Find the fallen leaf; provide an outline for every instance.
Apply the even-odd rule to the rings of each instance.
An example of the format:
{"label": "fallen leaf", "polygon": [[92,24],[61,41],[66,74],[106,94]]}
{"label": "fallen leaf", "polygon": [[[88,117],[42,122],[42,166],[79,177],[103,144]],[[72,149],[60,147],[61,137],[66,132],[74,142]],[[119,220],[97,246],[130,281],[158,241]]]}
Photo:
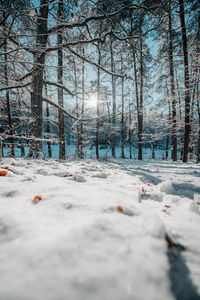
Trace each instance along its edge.
{"label": "fallen leaf", "polygon": [[34,197],[32,202],[34,203],[38,202],[42,200],[41,196],[36,196]]}
{"label": "fallen leaf", "polygon": [[0,170],[0,176],[6,176],[8,172],[7,170]]}
{"label": "fallen leaf", "polygon": [[123,208],[121,206],[117,206],[117,211],[122,212],[123,212]]}

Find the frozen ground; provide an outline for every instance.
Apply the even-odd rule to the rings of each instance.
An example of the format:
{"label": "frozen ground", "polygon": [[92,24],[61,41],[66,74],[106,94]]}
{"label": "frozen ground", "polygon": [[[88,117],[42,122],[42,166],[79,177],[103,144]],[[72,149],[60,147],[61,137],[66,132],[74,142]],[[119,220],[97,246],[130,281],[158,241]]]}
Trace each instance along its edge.
{"label": "frozen ground", "polygon": [[[5,158],[0,162],[0,166],[8,169],[8,175],[0,179],[0,300],[7,300],[105,300],[151,300],[172,299],[191,300],[200,299],[200,165],[173,163],[161,161],[149,161],[111,160],[107,162],[92,160],[69,161],[62,163],[53,160],[37,161]],[[165,238],[166,232],[178,243],[186,246],[186,251],[168,250]],[[34,205],[32,201],[35,196],[41,196],[42,200]]]}

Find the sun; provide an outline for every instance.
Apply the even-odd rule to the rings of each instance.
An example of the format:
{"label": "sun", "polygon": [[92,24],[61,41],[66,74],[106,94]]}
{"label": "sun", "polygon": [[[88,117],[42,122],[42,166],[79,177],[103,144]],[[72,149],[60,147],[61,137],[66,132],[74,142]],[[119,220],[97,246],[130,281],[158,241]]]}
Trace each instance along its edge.
{"label": "sun", "polygon": [[88,98],[87,101],[87,105],[90,109],[91,108],[95,109],[97,106],[98,96],[97,98],[97,93],[91,93]]}

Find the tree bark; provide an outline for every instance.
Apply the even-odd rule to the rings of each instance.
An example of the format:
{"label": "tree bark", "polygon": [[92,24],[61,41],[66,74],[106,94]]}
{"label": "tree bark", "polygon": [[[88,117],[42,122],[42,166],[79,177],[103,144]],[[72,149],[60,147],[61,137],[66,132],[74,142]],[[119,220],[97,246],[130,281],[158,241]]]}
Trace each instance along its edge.
{"label": "tree bark", "polygon": [[168,108],[168,126],[167,131],[166,146],[166,154],[165,156],[167,160],[169,156],[169,154],[168,156],[169,146],[170,131],[171,123],[171,108],[170,104],[169,91],[167,85],[166,86],[167,92]]}
{"label": "tree bark", "polygon": [[[76,117],[79,118],[79,109],[78,92],[78,82],[77,73],[77,69],[76,65],[75,60],[73,60],[74,68],[74,78],[75,90],[76,98],[75,107],[76,113]],[[81,124],[77,123],[76,128],[76,151],[77,157],[80,157],[80,125]]]}
{"label": "tree bark", "polygon": [[[122,108],[121,115],[121,155],[124,160],[125,158],[124,148],[125,140],[124,123],[124,78],[122,78],[121,95],[121,104]],[[123,57],[121,53],[121,72],[123,75]]]}
{"label": "tree bark", "polygon": [[[116,93],[116,80],[114,76],[112,74],[112,91],[113,105],[113,109],[112,126],[112,138],[111,142],[112,148],[112,157],[115,158],[116,156],[115,152],[116,142],[116,135],[115,137],[116,131],[115,133],[116,127]],[[110,45],[111,63],[111,72],[114,73],[115,71],[114,55],[113,50],[113,43],[111,40]]]}
{"label": "tree bark", "polygon": [[[82,63],[82,94],[81,111],[81,115],[83,118],[85,107],[85,62],[83,58]],[[80,127],[80,158],[84,158],[83,143],[83,122],[81,122]],[[83,57],[85,57],[85,50],[84,48],[82,49],[83,53]]]}
{"label": "tree bark", "polygon": [[196,162],[199,163],[200,161],[200,106],[199,101],[200,103],[199,96],[199,87],[197,82],[197,104],[198,120],[198,136],[197,151],[197,155]]}
{"label": "tree bark", "polygon": [[[14,145],[13,130],[13,125],[11,112],[10,97],[9,90],[6,90],[6,95],[7,111],[8,121],[9,135],[11,135],[10,142],[11,153],[11,157],[14,157],[15,155]],[[4,45],[3,43],[4,49],[4,53],[5,51],[4,57],[5,61],[4,72],[5,81],[7,88],[9,85],[8,74],[7,51],[7,40],[5,37],[4,41]],[[5,18],[5,14],[4,12],[4,16]],[[6,26],[6,24],[3,25]]]}
{"label": "tree bark", "polygon": [[[99,112],[100,98],[100,68],[98,68],[97,73],[98,71],[97,76],[97,101],[96,106],[97,104],[96,108],[97,116],[99,116],[100,110]],[[99,159],[99,119],[97,119],[96,124],[96,158]],[[102,64],[101,63],[101,54],[100,47],[99,43],[97,47],[98,53],[98,65]]]}
{"label": "tree bark", "polygon": [[189,82],[189,74],[188,57],[187,36],[186,32],[185,19],[184,4],[183,0],[179,0],[179,9],[180,7],[179,13],[181,26],[182,38],[183,57],[184,65],[184,77],[185,97],[185,120],[184,139],[183,160],[183,162],[187,162],[188,158],[189,145],[190,135],[190,92],[189,87],[190,89]]}
{"label": "tree bark", "polygon": [[[65,159],[65,128],[64,119],[64,115],[59,109],[58,113],[58,117],[59,135],[59,159]],[[61,47],[59,50],[58,48],[58,73],[57,75],[59,84],[63,85],[63,51]],[[57,19],[59,24],[63,19],[63,8],[64,10],[63,4],[63,0],[60,0],[58,6]],[[63,107],[63,90],[62,88],[58,88],[58,102],[59,106]],[[59,33],[58,31],[57,42],[58,46],[61,46],[63,41],[62,34],[62,29]]]}
{"label": "tree bark", "polygon": [[168,26],[169,30],[169,50],[168,48],[169,59],[170,79],[171,96],[172,110],[172,120],[173,124],[172,129],[172,147],[173,145],[172,157],[173,161],[177,161],[177,130],[176,111],[176,107],[175,88],[174,72],[173,53],[173,45],[172,26],[171,6],[171,1],[169,1],[169,22]]}
{"label": "tree bark", "polygon": [[38,50],[34,57],[34,67],[32,84],[31,105],[31,115],[32,113],[31,128],[32,140],[29,149],[28,153],[28,157],[37,158],[43,158],[41,137],[42,139],[42,126],[43,122],[42,103],[43,79],[44,66],[45,60],[45,54],[44,50],[46,47],[48,35],[47,31],[48,15],[48,0],[40,0],[40,11],[39,15],[37,19],[37,34],[36,47]]}
{"label": "tree bark", "polygon": [[129,93],[129,128],[128,132],[129,138],[129,158],[132,159],[132,133],[131,126],[132,122],[131,109],[131,103],[130,98],[131,100],[130,94],[130,90]]}
{"label": "tree bark", "polygon": [[[133,50],[133,55],[134,69],[134,73],[135,85],[136,101],[137,115],[138,127],[139,129],[140,118],[140,114],[139,113],[140,109],[139,100],[138,82],[137,70],[136,59],[135,50]],[[139,131],[139,130],[138,128],[138,133]],[[139,149],[139,146],[138,147]]]}
{"label": "tree bark", "polygon": [[[48,138],[50,138],[50,129],[49,114],[49,106],[47,102],[46,104],[46,130]],[[47,142],[48,152],[48,157],[51,158],[52,156],[51,145],[50,141]],[[48,97],[47,85],[45,83],[45,93],[47,99]],[[46,79],[46,75],[44,71],[45,81]]]}
{"label": "tree bark", "polygon": [[[143,144],[142,140],[143,128],[143,78],[144,74],[143,61],[143,52],[142,54],[143,46],[143,41],[142,36],[140,38],[140,98],[138,114],[138,159],[141,160],[142,160],[143,157],[141,156],[143,155],[142,150]],[[141,27],[141,35],[142,35],[142,21],[140,25]]]}

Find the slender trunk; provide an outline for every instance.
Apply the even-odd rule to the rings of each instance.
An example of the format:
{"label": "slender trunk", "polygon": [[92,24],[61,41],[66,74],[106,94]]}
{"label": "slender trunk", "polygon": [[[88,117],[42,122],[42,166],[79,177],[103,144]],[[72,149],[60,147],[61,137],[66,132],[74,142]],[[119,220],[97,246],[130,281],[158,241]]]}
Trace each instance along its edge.
{"label": "slender trunk", "polygon": [[[49,106],[47,102],[46,104],[46,115],[47,121],[46,119],[47,124],[47,128],[46,129],[48,136],[49,139],[50,137],[50,129],[49,114]],[[51,146],[51,142],[49,141],[47,142],[48,150],[48,157],[51,158],[52,156]]]}
{"label": "slender trunk", "polygon": [[0,162],[3,156],[3,140],[0,136]]}
{"label": "slender trunk", "polygon": [[179,143],[181,151],[181,160],[183,157],[183,142],[184,138],[183,134],[182,121],[182,109],[181,100],[180,91],[179,80],[177,72],[177,69],[176,72],[176,79],[177,93],[178,97],[179,109],[179,137],[180,141]]}
{"label": "slender trunk", "polygon": [[167,90],[167,94],[168,106],[168,126],[167,131],[166,146],[166,159],[168,159],[169,155],[168,156],[169,146],[169,140],[170,134],[171,118],[171,110],[170,103],[169,92],[167,87],[166,85]]}
{"label": "slender trunk", "polygon": [[[114,76],[112,76],[112,91],[113,105],[113,109],[112,126],[112,139],[111,143],[112,147],[112,157],[114,158],[116,157],[115,153],[116,141],[115,133],[116,125],[116,91],[116,80]],[[111,40],[110,45],[111,63],[111,72],[115,72],[114,56],[113,49],[113,43]]]}
{"label": "slender trunk", "polygon": [[[19,96],[18,107],[19,105],[20,117],[20,129],[22,134],[23,131],[23,114],[21,104],[21,99]],[[20,146],[21,150],[21,157],[24,157],[25,153],[24,146],[24,140],[21,140],[21,148]],[[19,89],[18,91],[18,95],[20,95]]]}
{"label": "slender trunk", "polygon": [[169,57],[170,79],[171,96],[172,110],[172,120],[173,124],[172,129],[172,142],[173,148],[172,157],[173,161],[177,161],[177,129],[176,112],[176,108],[175,89],[174,72],[173,53],[173,42],[172,29],[172,25],[171,6],[169,2],[169,4],[169,47],[168,51]]}
{"label": "slender trunk", "polygon": [[153,142],[152,145],[152,159],[155,159],[155,146]]}
{"label": "slender trunk", "polygon": [[[48,138],[49,140],[50,136],[50,129],[49,114],[49,106],[47,102],[46,104],[46,125],[47,123],[46,128],[46,130]],[[48,157],[51,158],[52,156],[51,145],[50,141],[47,142],[48,150]],[[45,83],[45,95],[47,99],[48,97],[47,85]],[[44,70],[44,76],[46,80],[46,75]]]}
{"label": "slender trunk", "polygon": [[[100,94],[100,68],[98,68],[97,79],[97,106],[96,108],[97,116],[99,116],[99,110]],[[96,158],[99,159],[99,119],[97,119],[96,124]],[[98,65],[102,64],[101,63],[101,55],[100,46],[98,43]]]}
{"label": "slender trunk", "polygon": [[[14,145],[13,130],[13,125],[11,113],[10,97],[9,90],[7,90],[6,93],[7,110],[8,120],[8,127],[9,129],[8,134],[12,137],[8,140],[10,140],[11,156],[14,157],[15,155]],[[10,85],[9,84],[8,77],[8,71],[7,54],[7,40],[5,37],[4,44],[4,50],[5,54],[4,55],[5,63],[4,70],[4,74],[6,86]]]}
{"label": "slender trunk", "polygon": [[[140,100],[139,104],[138,121],[138,159],[141,160],[142,160],[142,146],[143,146],[142,142],[143,124],[143,74],[143,52],[142,54],[143,46],[143,40],[141,36],[140,41]],[[142,33],[142,28],[141,29],[141,35]],[[140,25],[142,26],[142,24]]]}
{"label": "slender trunk", "polygon": [[191,126],[193,129],[193,124],[194,113],[195,95],[196,93],[197,97],[196,100],[198,103],[197,110],[199,113],[199,98],[198,96],[199,92],[198,88],[200,71],[199,65],[200,49],[200,12],[199,10],[198,17],[198,28],[196,36],[196,42],[197,40],[196,49],[196,53],[192,63],[193,65],[193,77],[191,81],[192,81],[193,89],[192,95],[191,114],[191,121],[190,119]]}
{"label": "slender trunk", "polygon": [[[133,50],[133,55],[134,69],[134,73],[135,85],[136,101],[137,115],[138,127],[139,129],[140,117],[140,112],[139,114],[140,108],[139,103],[139,99],[138,84],[138,79],[137,72],[136,63],[136,59],[135,50]],[[139,130],[138,128],[138,133],[139,131]]]}
{"label": "slender trunk", "polygon": [[[121,104],[122,108],[121,115],[121,155],[124,160],[125,157],[124,148],[125,140],[124,123],[124,78],[122,78],[121,95]],[[121,72],[123,75],[123,57],[121,53]]]}
{"label": "slender trunk", "polygon": [[42,136],[42,126],[43,122],[42,115],[43,117],[42,110],[42,101],[43,81],[43,77],[45,58],[45,54],[44,50],[46,47],[48,35],[47,31],[48,15],[48,0],[40,0],[40,11],[39,16],[37,19],[37,34],[36,49],[38,49],[37,53],[35,53],[34,62],[33,78],[32,83],[31,106],[32,121],[31,126],[31,132],[33,139],[29,148],[28,156],[34,158],[43,158],[42,148],[42,144],[41,140]]}
{"label": "slender trunk", "polygon": [[[85,63],[83,58],[82,62],[82,95],[81,112],[81,113],[82,118],[84,114],[85,98]],[[80,157],[83,158],[84,158],[83,143],[83,124],[81,121],[80,130]],[[83,57],[85,56],[85,50],[83,47]]]}
{"label": "slender trunk", "polygon": [[[131,107],[130,94],[129,95],[129,132],[128,130],[129,138],[129,158],[132,159],[132,133],[131,128],[132,120],[131,111]],[[128,92],[130,93],[130,91]]]}
{"label": "slender trunk", "polygon": [[176,82],[177,92],[178,100],[179,114],[179,122],[182,118],[182,117],[181,102],[180,92],[179,81],[177,71],[175,68],[176,72]]}
{"label": "slender trunk", "polygon": [[198,128],[198,136],[197,151],[197,157],[196,162],[199,163],[200,161],[200,110],[199,97],[199,93],[198,82],[197,84],[197,99],[198,99],[196,103],[197,103],[198,120],[199,121]]}
{"label": "slender trunk", "polygon": [[[65,128],[64,119],[64,115],[59,109],[58,113],[59,141],[59,159],[65,159]],[[63,85],[63,51],[61,47],[59,50],[58,48],[58,68],[57,72],[58,72],[57,76],[59,84]],[[63,21],[63,0],[61,0],[60,2],[59,0],[58,10],[57,14],[58,24]],[[63,107],[63,90],[62,88],[58,88],[58,102],[59,106]],[[62,46],[63,39],[62,34],[63,34],[62,30],[58,32],[57,41],[58,46]]]}
{"label": "slender trunk", "polygon": [[184,76],[185,96],[185,122],[184,141],[183,160],[183,162],[187,162],[188,158],[189,145],[190,133],[190,99],[189,80],[189,75],[188,56],[187,37],[186,32],[185,19],[184,4],[183,0],[179,0],[180,11],[179,12],[181,26],[182,38],[183,55],[184,67]]}
{"label": "slender trunk", "polygon": [[[76,113],[76,117],[79,118],[79,108],[78,93],[77,94],[78,90],[78,86],[77,71],[75,60],[73,61],[74,65],[74,73],[75,89],[76,98],[75,107]],[[76,130],[76,153],[79,158],[80,156],[80,126],[78,122],[77,121]]]}

